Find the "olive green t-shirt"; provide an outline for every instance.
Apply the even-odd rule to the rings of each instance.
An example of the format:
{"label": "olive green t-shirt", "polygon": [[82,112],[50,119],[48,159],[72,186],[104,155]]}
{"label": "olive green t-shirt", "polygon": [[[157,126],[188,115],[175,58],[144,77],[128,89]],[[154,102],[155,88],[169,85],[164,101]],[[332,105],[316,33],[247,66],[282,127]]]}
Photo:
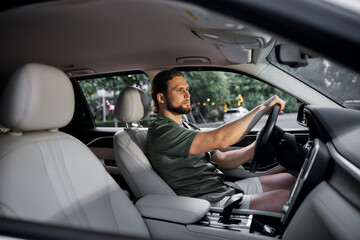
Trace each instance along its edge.
{"label": "olive green t-shirt", "polygon": [[146,142],[146,154],[151,164],[155,170],[169,185],[176,193],[177,195],[193,197],[205,199],[211,202],[215,202],[220,200],[225,196],[231,195],[235,193],[234,189],[228,186],[223,183],[223,175],[221,171],[216,168],[216,164],[210,161],[210,153],[203,153],[195,155],[189,155],[189,150],[198,130],[192,129],[188,129],[169,118],[159,115],[153,123],[149,127]]}

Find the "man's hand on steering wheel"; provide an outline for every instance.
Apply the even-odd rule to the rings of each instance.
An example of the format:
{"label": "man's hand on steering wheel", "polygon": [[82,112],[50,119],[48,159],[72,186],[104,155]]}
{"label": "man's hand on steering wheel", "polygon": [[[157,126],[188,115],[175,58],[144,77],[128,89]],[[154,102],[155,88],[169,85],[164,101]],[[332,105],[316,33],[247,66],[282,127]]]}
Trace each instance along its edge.
{"label": "man's hand on steering wheel", "polygon": [[275,125],[279,113],[281,114],[285,106],[285,102],[277,96],[273,96],[263,103],[262,105],[265,109],[266,112],[270,112],[269,116],[265,125],[261,131],[258,134],[255,147],[255,151],[254,156],[251,163],[250,169],[251,173],[256,171],[260,162],[268,162],[275,159],[277,147],[278,142],[280,141],[284,134],[283,130]]}
{"label": "man's hand on steering wheel", "polygon": [[282,99],[275,95],[275,96],[270,97],[269,99],[265,101],[262,105],[264,107],[267,114],[270,114],[270,112],[276,104],[280,105],[280,109],[278,113],[282,114],[282,110],[284,109],[286,103]]}

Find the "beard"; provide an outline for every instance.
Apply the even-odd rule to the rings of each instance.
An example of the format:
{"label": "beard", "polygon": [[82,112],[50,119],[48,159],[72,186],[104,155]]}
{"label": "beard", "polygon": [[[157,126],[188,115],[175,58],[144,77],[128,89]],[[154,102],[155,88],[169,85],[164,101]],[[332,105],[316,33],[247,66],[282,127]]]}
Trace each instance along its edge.
{"label": "beard", "polygon": [[167,108],[170,112],[171,111],[175,113],[182,114],[187,114],[191,112],[192,110],[191,106],[190,106],[187,108],[182,107],[182,105],[181,105],[178,107],[173,106],[169,100],[167,96],[166,97],[166,102]]}

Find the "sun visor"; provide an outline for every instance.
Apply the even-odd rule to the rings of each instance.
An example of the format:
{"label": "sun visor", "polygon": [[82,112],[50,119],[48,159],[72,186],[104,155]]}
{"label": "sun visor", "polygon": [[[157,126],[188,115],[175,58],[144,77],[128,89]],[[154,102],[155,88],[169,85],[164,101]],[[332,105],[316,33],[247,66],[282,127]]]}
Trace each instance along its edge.
{"label": "sun visor", "polygon": [[213,43],[217,46],[230,63],[251,63],[252,51],[254,49],[260,49],[266,47],[267,43],[271,40],[271,38],[267,39],[266,37],[253,36],[245,34],[239,30],[235,31],[235,30],[230,31],[224,30],[194,30],[194,29],[190,31],[199,38],[205,41]]}
{"label": "sun visor", "polygon": [[252,58],[252,50],[246,49],[242,49],[234,47],[220,46],[219,47],[219,48],[228,61],[232,63],[250,63]]}

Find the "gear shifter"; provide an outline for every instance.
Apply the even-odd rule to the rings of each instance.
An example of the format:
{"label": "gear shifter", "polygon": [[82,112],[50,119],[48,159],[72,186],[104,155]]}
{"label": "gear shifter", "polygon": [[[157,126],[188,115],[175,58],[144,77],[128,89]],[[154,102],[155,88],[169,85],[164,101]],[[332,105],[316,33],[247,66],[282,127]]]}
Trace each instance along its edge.
{"label": "gear shifter", "polygon": [[232,209],[240,207],[243,197],[244,196],[243,193],[239,193],[233,195],[228,199],[224,205],[223,213],[222,216],[223,216],[221,221],[225,224],[230,224],[231,222],[230,218],[232,211]]}

